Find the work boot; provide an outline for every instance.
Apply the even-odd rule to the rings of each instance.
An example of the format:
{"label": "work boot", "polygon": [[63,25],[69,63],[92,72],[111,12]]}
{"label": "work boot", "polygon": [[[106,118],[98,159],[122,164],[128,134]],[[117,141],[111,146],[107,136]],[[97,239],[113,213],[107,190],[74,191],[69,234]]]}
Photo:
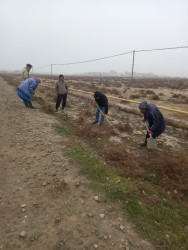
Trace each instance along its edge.
{"label": "work boot", "polygon": [[91,124],[96,124],[99,123],[95,121]]}
{"label": "work boot", "polygon": [[27,109],[29,106],[26,100],[23,100],[24,103]]}
{"label": "work boot", "polygon": [[32,106],[28,107],[31,109],[36,109],[36,107]]}
{"label": "work boot", "polygon": [[32,104],[31,102],[27,103],[29,104],[29,108],[32,109],[36,109]]}
{"label": "work boot", "polygon": [[145,142],[140,144],[141,147],[143,147],[147,146],[147,141],[145,141]]}

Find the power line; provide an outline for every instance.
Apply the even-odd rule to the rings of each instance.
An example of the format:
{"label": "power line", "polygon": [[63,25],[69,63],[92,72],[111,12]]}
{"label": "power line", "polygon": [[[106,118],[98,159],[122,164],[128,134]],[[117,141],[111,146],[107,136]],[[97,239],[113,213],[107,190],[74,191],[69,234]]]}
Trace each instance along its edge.
{"label": "power line", "polygon": [[117,54],[109,56],[98,58],[87,60],[74,62],[59,64],[50,64],[45,66],[35,67],[35,69],[43,68],[48,67],[54,65],[64,66],[69,65],[80,64],[92,62],[96,61],[103,60],[107,59],[121,56],[134,53],[136,52],[140,53],[141,52],[148,52],[157,51],[168,50],[179,49],[183,49],[188,48],[188,46],[181,46],[177,47],[163,48],[151,49],[139,50],[135,50],[127,52]]}
{"label": "power line", "polygon": [[35,68],[35,69],[44,68],[51,66],[51,64],[48,65],[36,67]]}
{"label": "power line", "polygon": [[180,47],[175,47],[165,48],[153,49],[141,50],[137,50],[134,52],[144,52],[157,51],[164,50],[177,49],[188,48],[188,46],[182,46]]}
{"label": "power line", "polygon": [[67,65],[78,64],[90,62],[101,60],[102,60],[115,57],[121,56],[126,54],[130,54],[133,52],[131,51],[123,53],[122,53],[110,56],[100,58],[92,59],[84,61],[73,62],[71,63],[57,64],[52,64],[55,65]]}

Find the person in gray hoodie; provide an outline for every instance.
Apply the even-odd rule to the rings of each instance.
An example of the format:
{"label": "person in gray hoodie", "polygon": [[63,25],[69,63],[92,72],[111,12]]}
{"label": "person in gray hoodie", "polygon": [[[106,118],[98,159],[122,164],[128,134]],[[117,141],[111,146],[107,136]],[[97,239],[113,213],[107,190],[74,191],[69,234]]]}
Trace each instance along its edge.
{"label": "person in gray hoodie", "polygon": [[61,101],[62,100],[63,100],[62,103],[62,112],[63,112],[66,105],[66,101],[68,92],[68,88],[67,85],[64,80],[64,76],[61,74],[59,75],[59,79],[56,83],[55,86],[55,90],[57,94],[56,106],[54,107],[56,108],[55,112],[58,112],[58,109],[60,105]]}

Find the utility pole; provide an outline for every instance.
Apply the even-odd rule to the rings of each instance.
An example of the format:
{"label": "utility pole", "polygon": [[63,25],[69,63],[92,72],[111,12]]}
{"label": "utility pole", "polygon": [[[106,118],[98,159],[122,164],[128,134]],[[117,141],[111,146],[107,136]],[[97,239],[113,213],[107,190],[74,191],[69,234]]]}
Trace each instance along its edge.
{"label": "utility pole", "polygon": [[133,51],[133,55],[132,68],[132,81],[133,81],[134,67],[134,62],[135,50]]}
{"label": "utility pole", "polygon": [[51,76],[52,74],[52,63],[51,65]]}

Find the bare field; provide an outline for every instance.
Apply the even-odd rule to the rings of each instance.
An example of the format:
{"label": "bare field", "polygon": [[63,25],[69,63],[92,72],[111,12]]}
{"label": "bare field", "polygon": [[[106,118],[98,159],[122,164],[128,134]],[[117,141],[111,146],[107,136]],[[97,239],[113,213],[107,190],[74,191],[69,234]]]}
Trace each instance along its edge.
{"label": "bare field", "polygon": [[[169,108],[185,111],[187,111],[188,99],[188,79],[169,78],[141,79],[134,79],[133,82],[129,79],[124,78],[106,77],[99,78],[93,77],[75,77],[67,76],[66,80],[69,86],[78,90],[82,90],[92,92],[99,90],[107,95],[136,101],[140,102],[145,100],[149,103],[151,103]],[[58,77],[52,76],[41,76],[43,80],[43,84],[47,86],[53,86],[57,78]],[[183,115],[174,112],[162,110],[163,113],[175,117],[188,121],[187,115]],[[130,106],[136,107],[139,105],[129,103]],[[125,102],[121,101],[122,104],[128,104]],[[119,102],[116,99],[115,102]],[[112,100],[109,98],[110,102]]]}
{"label": "bare field", "polygon": [[[108,118],[113,125],[113,129],[106,120],[104,126],[92,125],[95,117],[95,107],[93,103],[86,99],[73,96],[69,93],[65,113],[61,114],[60,113],[54,114],[56,96],[54,92],[54,85],[57,77],[41,75],[42,81],[36,91],[37,95],[41,98],[33,97],[33,103],[37,104],[41,112],[51,115],[54,120],[58,120],[57,131],[66,137],[66,147],[70,157],[72,157],[76,163],[84,166],[84,172],[98,190],[105,192],[108,199],[118,201],[125,214],[129,214],[129,218],[136,226],[139,233],[144,233],[157,249],[186,249],[186,233],[185,229],[188,223],[186,219],[185,211],[187,207],[187,172],[188,160],[187,156],[188,144],[188,134],[186,130],[168,126],[165,131],[158,139],[158,150],[149,152],[138,145],[144,140],[146,131],[141,121],[141,117],[137,115],[126,113],[114,107],[110,107]],[[146,100],[150,103],[171,108],[187,111],[188,89],[188,79],[135,79],[132,83],[130,79],[116,78],[77,77],[65,76],[68,87],[94,93],[97,89],[107,95],[140,101]],[[182,121],[188,121],[187,115],[161,110],[163,114]],[[10,84],[16,87],[19,83],[17,76],[13,75],[9,76],[2,77]],[[93,159],[100,161],[96,167],[95,172],[91,172],[93,168]],[[129,105],[136,108],[138,104],[125,103],[125,105]],[[101,164],[104,166],[100,169]]]}

